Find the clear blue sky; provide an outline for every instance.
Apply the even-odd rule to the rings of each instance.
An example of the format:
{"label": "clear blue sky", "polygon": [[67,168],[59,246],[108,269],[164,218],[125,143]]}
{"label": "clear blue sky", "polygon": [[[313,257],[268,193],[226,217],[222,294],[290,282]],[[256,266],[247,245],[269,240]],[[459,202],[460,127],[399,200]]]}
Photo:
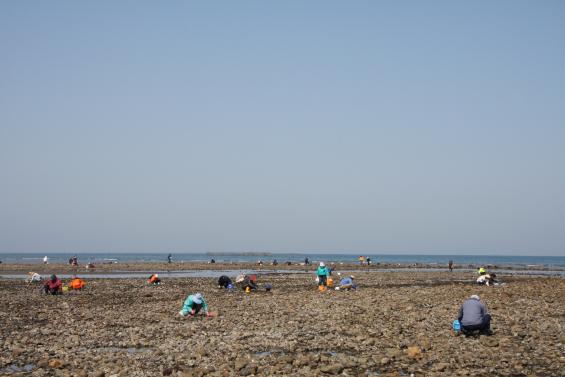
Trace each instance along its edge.
{"label": "clear blue sky", "polygon": [[111,1],[82,2],[1,1],[0,12],[0,252],[127,252],[274,251],[410,253],[467,253],[565,255],[565,2],[559,1],[278,1],[173,2]]}

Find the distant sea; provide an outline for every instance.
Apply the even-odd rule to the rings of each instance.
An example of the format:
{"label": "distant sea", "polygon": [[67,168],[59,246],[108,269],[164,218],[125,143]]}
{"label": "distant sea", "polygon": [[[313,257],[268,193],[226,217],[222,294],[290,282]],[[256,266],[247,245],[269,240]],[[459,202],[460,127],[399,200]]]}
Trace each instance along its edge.
{"label": "distant sea", "polygon": [[[449,260],[453,260],[455,264],[460,266],[479,265],[522,266],[565,267],[565,256],[501,256],[479,255],[402,255],[380,254],[364,254],[370,257],[373,263],[408,264],[433,264],[446,265]],[[295,263],[303,262],[307,256],[313,264],[320,261],[331,262],[357,262],[359,255],[350,254],[298,253],[253,253],[249,254],[243,253],[172,253],[173,262],[207,262],[214,258],[217,263],[250,262],[256,262],[260,260],[267,264],[276,259],[280,264],[289,261]],[[115,262],[166,262],[168,253],[76,253],[79,263],[96,262],[94,263]],[[42,263],[43,257],[47,255],[50,263],[66,263],[73,254],[65,253],[50,253],[46,254],[34,253],[0,253],[0,260],[4,263]]]}

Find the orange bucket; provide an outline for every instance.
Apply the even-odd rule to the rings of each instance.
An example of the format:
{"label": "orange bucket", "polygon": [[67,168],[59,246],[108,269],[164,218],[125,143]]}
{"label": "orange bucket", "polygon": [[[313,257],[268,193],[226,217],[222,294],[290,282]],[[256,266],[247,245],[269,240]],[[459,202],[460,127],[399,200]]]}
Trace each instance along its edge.
{"label": "orange bucket", "polygon": [[329,287],[333,287],[333,279],[331,278],[327,278],[327,286]]}

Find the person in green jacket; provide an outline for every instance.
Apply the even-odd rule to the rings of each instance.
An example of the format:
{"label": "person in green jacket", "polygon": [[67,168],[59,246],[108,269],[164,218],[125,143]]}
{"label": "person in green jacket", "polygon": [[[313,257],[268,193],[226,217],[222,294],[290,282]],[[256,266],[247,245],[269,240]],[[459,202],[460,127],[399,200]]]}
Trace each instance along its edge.
{"label": "person in green jacket", "polygon": [[204,298],[201,293],[196,293],[196,294],[188,296],[185,301],[182,309],[179,313],[180,317],[184,317],[188,315],[193,316],[197,315],[202,309],[207,317],[208,315],[208,307],[206,302]]}
{"label": "person in green jacket", "polygon": [[327,285],[327,277],[329,276],[329,272],[327,267],[326,267],[324,262],[320,262],[319,266],[317,270],[318,283],[320,287],[325,287],[320,289],[321,290],[325,289]]}

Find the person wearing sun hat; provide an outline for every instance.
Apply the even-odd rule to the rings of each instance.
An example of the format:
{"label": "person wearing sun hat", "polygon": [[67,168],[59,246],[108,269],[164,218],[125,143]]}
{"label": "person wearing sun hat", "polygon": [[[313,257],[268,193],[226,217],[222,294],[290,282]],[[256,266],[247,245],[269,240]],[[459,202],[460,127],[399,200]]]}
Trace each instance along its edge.
{"label": "person wearing sun hat", "polygon": [[476,330],[489,335],[491,334],[490,327],[491,316],[488,313],[485,304],[480,299],[479,295],[473,295],[462,304],[459,310],[458,319],[461,324],[462,332],[471,332]]}
{"label": "person wearing sun hat", "polygon": [[329,274],[329,272],[324,262],[320,262],[316,272],[318,280],[319,289],[320,291],[324,291],[326,289],[327,285],[327,278]]}
{"label": "person wearing sun hat", "polygon": [[355,279],[353,275],[349,275],[351,276],[344,278],[340,281],[338,287],[337,285],[336,290],[348,290],[353,289],[354,291],[357,287],[356,283],[354,282],[354,278]]}
{"label": "person wearing sun hat", "polygon": [[180,317],[184,317],[188,315],[193,316],[197,315],[202,309],[204,313],[208,317],[208,307],[206,301],[201,293],[196,293],[188,296],[184,302],[183,307],[179,313]]}

